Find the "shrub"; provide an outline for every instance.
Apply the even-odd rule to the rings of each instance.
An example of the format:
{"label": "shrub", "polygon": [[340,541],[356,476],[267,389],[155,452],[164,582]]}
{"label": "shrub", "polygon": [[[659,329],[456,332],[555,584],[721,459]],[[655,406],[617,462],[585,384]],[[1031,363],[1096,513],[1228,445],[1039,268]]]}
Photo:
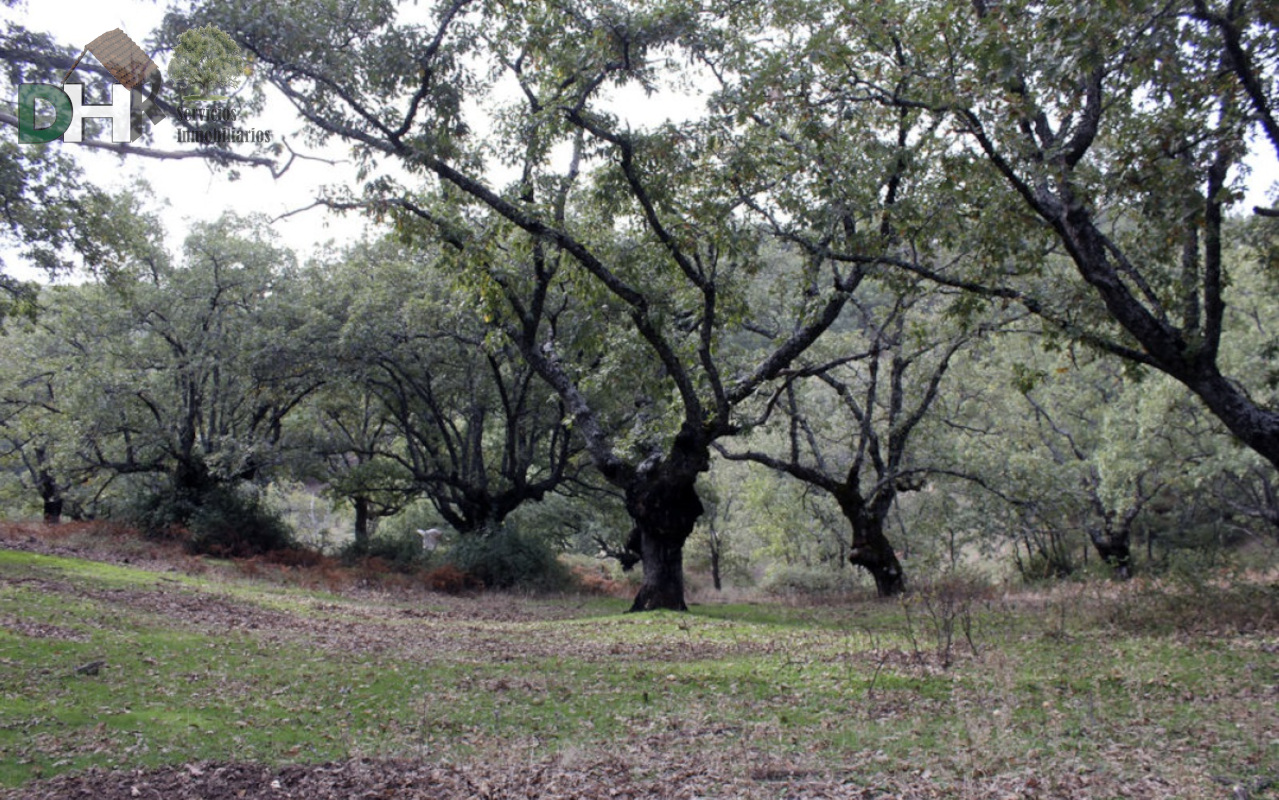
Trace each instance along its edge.
{"label": "shrub", "polygon": [[1077,567],[1070,555],[1064,552],[1053,554],[1042,552],[1037,552],[1028,558],[1024,558],[1018,555],[1016,563],[1024,582],[1028,584],[1035,584],[1068,578],[1076,572]]}
{"label": "shrub", "polygon": [[341,550],[341,557],[344,562],[351,563],[368,558],[376,558],[388,564],[397,571],[408,572],[422,567],[429,562],[429,554],[423,551],[421,536],[412,531],[406,531],[390,534],[376,534],[363,543],[352,541]]}
{"label": "shrub", "polygon": [[248,487],[219,486],[204,494],[199,505],[188,521],[191,538],[188,547],[197,552],[229,557],[246,557],[292,547],[292,532],[279,515],[263,503],[259,494]]}
{"label": "shrub", "polygon": [[298,568],[313,568],[325,565],[330,561],[322,553],[316,550],[305,548],[291,547],[273,551],[263,556],[266,562],[280,566]]}
{"label": "shrub", "polygon": [[568,570],[557,558],[551,547],[544,540],[503,526],[487,534],[474,534],[461,537],[449,554],[447,561],[463,572],[482,582],[485,587],[502,589],[519,588],[541,591],[557,591],[566,588],[570,582]]}
{"label": "shrub", "polygon": [[567,564],[573,582],[579,592],[586,594],[615,597],[623,595],[627,588],[624,584],[612,578],[604,565],[593,566],[579,563]]}
{"label": "shrub", "polygon": [[775,564],[767,570],[760,587],[771,594],[787,595],[815,596],[846,593],[858,587],[858,575],[850,568],[835,569],[827,567],[810,567],[779,564]]}
{"label": "shrub", "polygon": [[187,543],[191,537],[186,522],[197,507],[188,495],[167,487],[152,487],[142,491],[130,500],[123,515],[126,522],[135,526],[150,538]]}
{"label": "shrub", "polygon": [[242,558],[291,547],[293,543],[291,530],[278,514],[264,503],[255,488],[246,484],[238,486],[220,484],[201,492],[165,487],[151,490],[134,502],[128,515],[133,523],[152,538],[182,541],[190,552]]}
{"label": "shrub", "polygon": [[975,637],[978,606],[988,605],[995,599],[995,590],[980,576],[961,569],[952,569],[932,578],[918,580],[907,596],[899,599],[905,614],[909,637],[918,654],[919,644],[915,635],[912,608],[920,608],[935,637],[937,655],[942,668],[952,666],[954,643],[961,633],[975,657],[980,653]]}

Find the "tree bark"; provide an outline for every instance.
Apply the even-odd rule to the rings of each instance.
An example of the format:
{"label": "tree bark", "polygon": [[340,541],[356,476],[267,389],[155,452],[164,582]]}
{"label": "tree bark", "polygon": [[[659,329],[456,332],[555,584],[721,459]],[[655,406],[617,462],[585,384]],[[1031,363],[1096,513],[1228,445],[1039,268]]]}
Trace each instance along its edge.
{"label": "tree bark", "polygon": [[1123,580],[1129,580],[1133,574],[1133,564],[1128,531],[1125,529],[1099,533],[1089,530],[1090,538],[1101,559],[1112,567],[1116,578]]}
{"label": "tree bark", "polygon": [[684,582],[682,553],[685,536],[672,535],[668,532],[647,532],[637,529],[643,568],[643,580],[630,611],[637,612],[662,609],[681,611],[687,611],[684,595]]}
{"label": "tree bark", "polygon": [[669,460],[651,469],[647,475],[638,475],[627,490],[626,507],[634,523],[626,548],[639,555],[643,566],[643,580],[630,611],[635,612],[662,609],[685,611],[683,561],[683,548],[704,508],[696,491],[697,463],[706,463],[695,460],[693,469],[686,469],[685,459],[674,456]]}
{"label": "tree bark", "polygon": [[1178,378],[1203,400],[1205,404],[1227,427],[1241,441],[1279,468],[1279,412],[1261,407],[1249,397],[1237,384],[1220,373],[1215,364],[1200,365],[1194,375],[1188,379],[1182,378],[1174,372],[1167,370],[1173,377]]}
{"label": "tree bark", "polygon": [[43,519],[45,524],[54,525],[60,524],[63,510],[64,502],[61,496],[45,497],[43,504]]}
{"label": "tree bark", "polygon": [[875,581],[878,596],[882,598],[900,595],[905,589],[905,580],[903,570],[893,547],[883,532],[882,520],[875,523],[858,525],[854,524],[854,541],[849,556],[849,562],[868,571]]}
{"label": "tree bark", "polygon": [[1086,530],[1102,561],[1112,567],[1116,578],[1123,580],[1131,579],[1133,572],[1133,564],[1131,548],[1131,533],[1134,522],[1149,497],[1144,497],[1120,514],[1113,510],[1105,510],[1099,500],[1095,500],[1102,520],[1102,527],[1088,526]]}
{"label": "tree bark", "polygon": [[836,496],[842,511],[853,529],[853,541],[848,555],[849,563],[867,570],[875,581],[878,596],[882,598],[900,595],[905,589],[905,579],[903,570],[893,547],[884,532],[884,522],[887,511],[891,506],[891,497],[869,505],[853,492],[847,491]]}
{"label": "tree bark", "polygon": [[722,582],[720,565],[721,557],[721,544],[716,532],[713,528],[710,533],[710,558],[713,584],[714,588],[717,592],[722,591]]}
{"label": "tree bark", "polygon": [[362,552],[366,549],[369,541],[370,513],[370,506],[369,499],[361,496],[353,497],[353,503],[355,512],[354,531],[354,540],[357,550]]}
{"label": "tree bark", "polygon": [[179,498],[190,503],[192,511],[203,502],[204,498],[215,486],[217,482],[210,473],[206,464],[198,456],[178,460],[173,472],[172,479],[175,492]]}
{"label": "tree bark", "polygon": [[[55,478],[48,470],[42,470],[39,477],[39,487],[43,505],[43,518],[45,523],[52,525],[60,524],[64,506],[64,498]],[[43,459],[43,450],[38,450],[37,455]]]}

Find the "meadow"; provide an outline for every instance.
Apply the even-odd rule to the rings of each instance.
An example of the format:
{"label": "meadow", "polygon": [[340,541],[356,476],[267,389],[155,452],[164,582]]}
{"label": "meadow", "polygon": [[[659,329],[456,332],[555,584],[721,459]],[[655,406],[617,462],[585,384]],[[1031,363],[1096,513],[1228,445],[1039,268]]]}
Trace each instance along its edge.
{"label": "meadow", "polygon": [[352,574],[342,581],[309,574],[306,568],[200,560],[126,539],[91,542],[9,529],[0,537],[0,798],[430,797],[1279,798],[1279,588],[1273,575],[1217,574],[1213,578],[1071,582],[1036,588],[989,587],[959,580],[920,585],[903,601],[877,601],[868,594],[823,603],[761,598],[728,604],[705,594],[689,613],[625,614],[626,599],[585,595],[441,594],[407,580]]}

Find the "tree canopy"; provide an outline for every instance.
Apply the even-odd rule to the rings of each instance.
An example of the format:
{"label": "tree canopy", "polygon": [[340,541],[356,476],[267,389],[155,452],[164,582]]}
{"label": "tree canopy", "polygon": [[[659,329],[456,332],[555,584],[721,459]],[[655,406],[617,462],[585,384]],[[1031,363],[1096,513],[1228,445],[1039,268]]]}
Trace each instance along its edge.
{"label": "tree canopy", "polygon": [[[1273,479],[1279,448],[1274,293],[1276,210],[1238,208],[1250,157],[1279,158],[1277,20],[1264,3],[1093,4],[956,2],[511,3],[452,0],[427,6],[342,0],[271,4],[210,0],[171,10],[154,41],[175,53],[170,75],[208,94],[253,61],[252,90],[271,86],[292,105],[310,141],[349,147],[359,175],[319,201],[382,222],[387,239],[349,247],[302,270],[270,240],[265,222],[233,218],[193,227],[178,258],[147,236],[138,197],[87,188],[58,150],[0,150],[7,232],[49,271],[84,265],[91,284],[48,294],[50,327],[22,329],[75,379],[53,386],[38,365],[5,364],[15,375],[8,440],[31,489],[58,495],[61,468],[161,474],[182,491],[267,480],[273,468],[305,474],[356,506],[358,532],[424,497],[439,520],[461,534],[495,530],[528,504],[579,490],[621,496],[631,528],[601,543],[606,552],[645,568],[633,609],[684,608],[683,556],[710,497],[736,520],[752,505],[715,480],[716,454],[755,461],[830,495],[809,510],[847,521],[840,558],[872,571],[884,595],[901,589],[902,565],[887,533],[892,523],[950,535],[1001,527],[1026,559],[1068,573],[1079,538],[1123,573],[1131,568],[1133,538],[1214,523],[1252,534],[1279,519]],[[53,70],[63,52],[23,32],[9,31],[16,79]],[[80,432],[57,441],[29,426],[69,404]],[[281,152],[204,153],[215,165],[266,164],[281,172]],[[37,289],[7,282],[8,309],[34,311]],[[682,116],[634,110],[678,95],[691,104]],[[1170,521],[1177,496],[1197,509]],[[197,76],[196,61],[222,66]]]}

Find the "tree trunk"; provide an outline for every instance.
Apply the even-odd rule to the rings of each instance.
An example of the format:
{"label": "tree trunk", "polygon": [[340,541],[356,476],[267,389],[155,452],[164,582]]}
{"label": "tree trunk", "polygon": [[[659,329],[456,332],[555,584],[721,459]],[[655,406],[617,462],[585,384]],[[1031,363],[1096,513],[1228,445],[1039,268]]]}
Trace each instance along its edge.
{"label": "tree trunk", "polygon": [[[1111,247],[1097,226],[1085,204],[1079,203],[1059,219],[1041,211],[1067,246],[1080,274],[1104,302],[1111,317],[1136,339],[1155,362],[1154,366],[1179,381],[1199,397],[1209,409],[1240,440],[1279,469],[1279,412],[1259,404],[1236,382],[1221,374],[1217,361],[1217,338],[1221,331],[1209,331],[1206,350],[1190,346],[1180,331],[1150,312],[1130,291],[1126,282],[1119,279],[1111,258]],[[1209,213],[1218,215],[1216,225],[1220,225],[1220,209],[1209,208]]]}
{"label": "tree trunk", "polygon": [[36,446],[34,450],[36,484],[43,503],[43,517],[46,524],[56,525],[60,523],[63,511],[64,501],[61,489],[51,470],[47,449],[43,446]]}
{"label": "tree trunk", "polygon": [[216,487],[216,482],[203,461],[197,457],[179,460],[174,469],[172,480],[175,500],[174,512],[177,517],[174,521],[184,525],[188,523],[192,515],[205,501],[207,495]]}
{"label": "tree trunk", "polygon": [[370,505],[368,498],[358,496],[353,498],[355,514],[354,529],[354,538],[357,551],[362,552],[366,549],[369,541]]}
{"label": "tree trunk", "polygon": [[717,534],[713,528],[710,533],[710,540],[711,544],[710,553],[711,567],[714,590],[718,591],[722,591],[722,583],[720,567],[720,542]]}
{"label": "tree trunk", "polygon": [[848,558],[849,562],[868,571],[875,581],[878,597],[891,597],[902,593],[906,589],[903,571],[894,549],[884,532],[884,523],[892,502],[892,496],[884,496],[869,504],[853,490],[846,486],[843,492],[835,493],[842,512],[852,527],[853,539]]}
{"label": "tree trunk", "polygon": [[683,547],[704,509],[695,487],[696,473],[689,475],[658,475],[638,479],[627,492],[627,508],[635,524],[626,548],[639,555],[643,566],[643,580],[630,611],[635,612],[662,609],[687,611],[684,598]]}
{"label": "tree trunk", "polygon": [[882,520],[858,525],[854,523],[854,540],[849,557],[849,562],[868,571],[875,581],[878,596],[882,598],[900,595],[905,589],[905,582],[903,570],[894,549],[883,532]]}
{"label": "tree trunk", "polygon": [[1127,530],[1116,530],[1104,534],[1090,531],[1090,537],[1101,559],[1112,567],[1116,578],[1124,580],[1130,579],[1133,574],[1133,565],[1128,534]]}
{"label": "tree trunk", "polygon": [[39,485],[43,506],[43,519],[46,524],[55,525],[60,524],[64,506],[64,499],[55,479],[48,471],[42,471]]}
{"label": "tree trunk", "polygon": [[663,609],[681,611],[688,610],[684,598],[684,583],[682,554],[683,542],[670,537],[641,534],[641,554],[643,566],[643,580],[630,611],[635,612]]}
{"label": "tree trunk", "polygon": [[1103,511],[1101,528],[1087,527],[1087,532],[1099,555],[1104,562],[1112,566],[1116,579],[1127,580],[1133,576],[1133,564],[1130,546],[1132,526],[1142,507],[1142,503],[1136,503],[1120,516],[1114,511]]}
{"label": "tree trunk", "polygon": [[43,505],[43,517],[45,524],[54,525],[60,524],[61,520],[64,503],[63,499],[59,495],[51,498],[45,498]]}

